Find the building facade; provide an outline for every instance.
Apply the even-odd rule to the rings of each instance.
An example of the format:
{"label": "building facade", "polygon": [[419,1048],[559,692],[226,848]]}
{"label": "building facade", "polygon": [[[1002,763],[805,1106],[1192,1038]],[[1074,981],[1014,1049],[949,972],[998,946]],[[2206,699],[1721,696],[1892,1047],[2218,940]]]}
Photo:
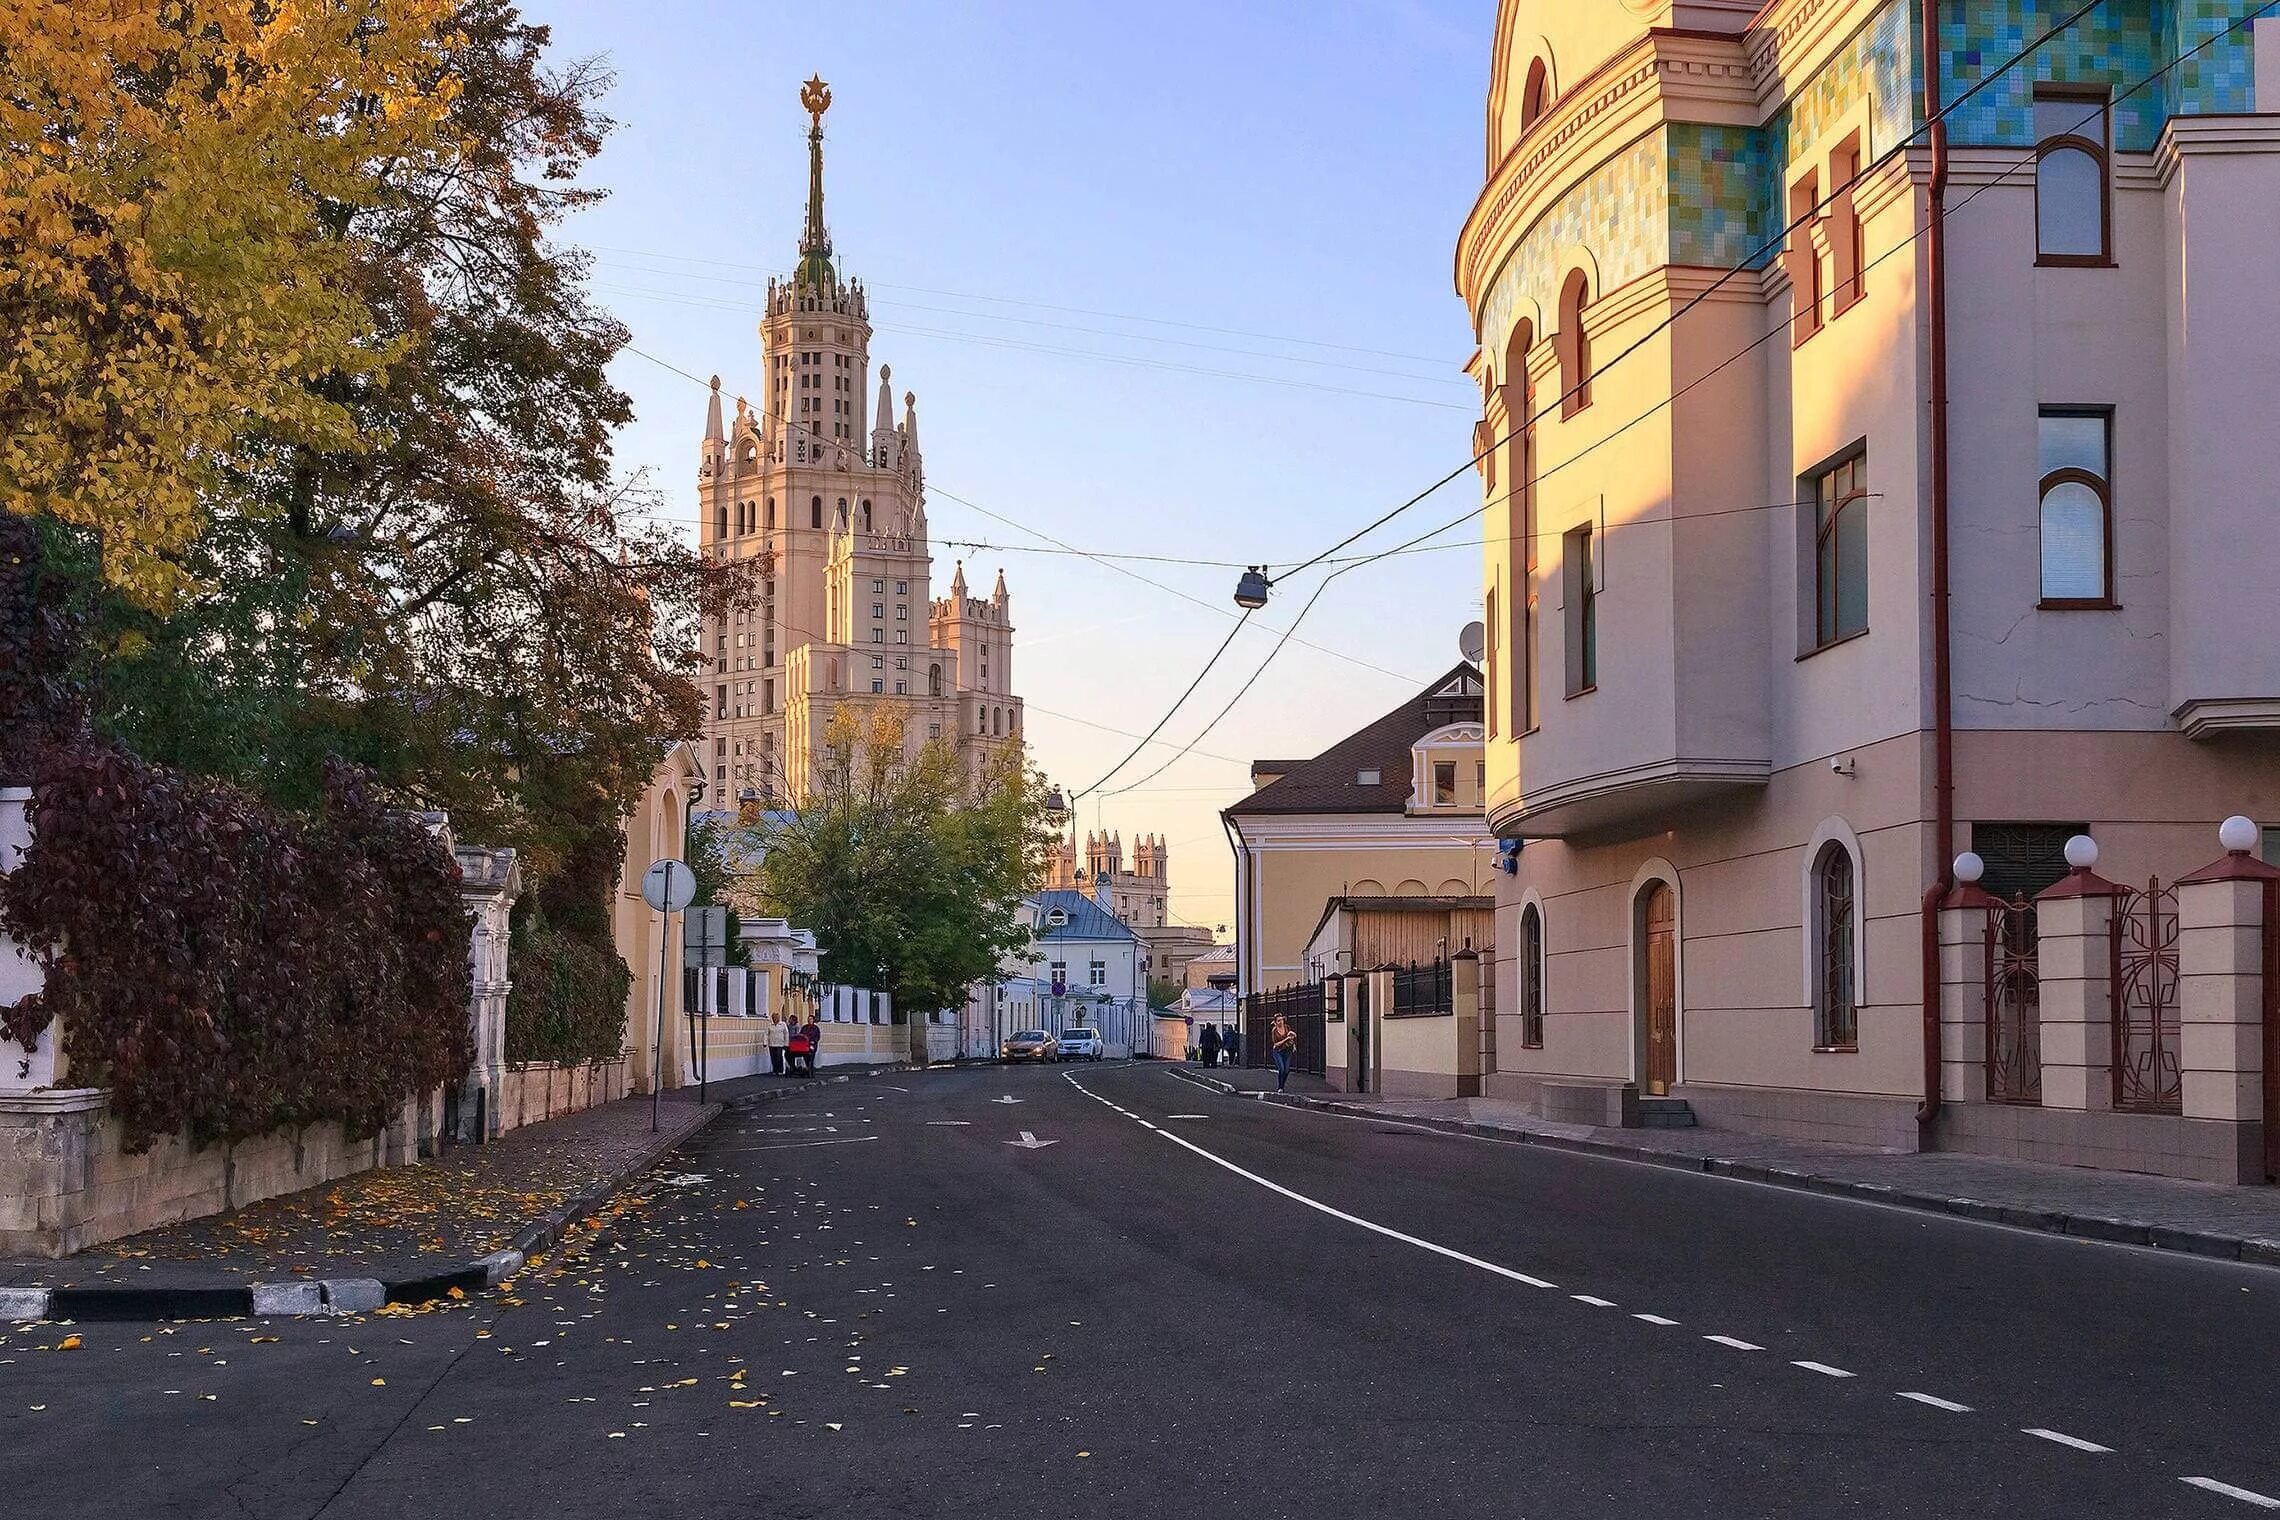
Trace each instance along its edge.
{"label": "building facade", "polygon": [[[1703,1121],[1893,1145],[1942,1145],[2223,1177],[2257,1121],[2177,1111],[2175,1001],[2151,1039],[2152,1103],[2113,1087],[2056,1113],[2018,1075],[2039,1058],[2031,995],[2013,1027],[1942,1028],[1937,915],[1970,851],[1993,897],[2027,899],[2065,877],[2064,841],[2088,833],[2106,874],[2140,887],[2204,864],[2218,818],[2280,811],[2280,519],[2264,505],[2280,463],[2265,379],[2280,332],[2280,115],[2280,32],[2245,0],[2114,0],[2046,40],[2056,9],[2015,0],[1503,0],[1494,39],[1484,188],[1458,242],[1455,280],[1477,323],[1485,532],[1487,822],[1520,850],[1496,883],[1496,1093],[1542,1099],[1546,1085],[1621,1084],[1686,1098]],[[2031,915],[2015,931],[2033,976]]]}
{"label": "building facade", "polygon": [[961,563],[943,600],[931,598],[931,555],[914,393],[905,391],[901,422],[895,420],[890,368],[882,364],[872,395],[867,297],[862,284],[841,274],[824,218],[822,121],[831,93],[818,79],[801,93],[808,111],[809,190],[797,265],[789,278],[770,280],[760,329],[763,394],[737,398],[728,418],[716,376],[699,460],[700,541],[707,555],[763,563],[757,601],[704,624],[703,646],[712,663],[703,752],[717,799],[800,797],[832,714],[889,709],[902,719],[909,748],[937,738],[953,741],[976,775],[991,754],[1019,741],[1023,708],[1013,692],[1011,603],[1001,571],[987,596],[971,595]]}
{"label": "building facade", "polygon": [[[1235,987],[1244,995],[1321,978],[1356,967],[1310,965],[1307,950],[1338,900],[1433,899],[1441,903],[1486,899],[1498,854],[1482,823],[1482,688],[1480,670],[1468,663],[1456,666],[1405,702],[1311,759],[1254,761],[1254,790],[1221,814],[1235,845],[1237,872]],[[1439,938],[1449,938],[1445,913]]]}
{"label": "building facade", "polygon": [[1169,912],[1169,844],[1153,833],[1136,838],[1131,866],[1126,867],[1120,833],[1088,831],[1080,854],[1074,835],[1057,841],[1048,866],[1047,889],[1084,892],[1133,930],[1142,942],[1140,968],[1143,990],[1149,981],[1181,983],[1191,961],[1213,948],[1213,933],[1204,927],[1173,922]]}

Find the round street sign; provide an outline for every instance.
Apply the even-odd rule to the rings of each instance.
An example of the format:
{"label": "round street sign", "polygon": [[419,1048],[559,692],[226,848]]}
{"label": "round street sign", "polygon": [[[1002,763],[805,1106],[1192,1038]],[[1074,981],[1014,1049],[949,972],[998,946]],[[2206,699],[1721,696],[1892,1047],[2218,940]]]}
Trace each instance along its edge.
{"label": "round street sign", "polygon": [[696,888],[694,874],[688,865],[681,860],[668,858],[656,861],[645,872],[642,884],[643,897],[651,908],[664,912],[677,912],[685,909],[693,898]]}

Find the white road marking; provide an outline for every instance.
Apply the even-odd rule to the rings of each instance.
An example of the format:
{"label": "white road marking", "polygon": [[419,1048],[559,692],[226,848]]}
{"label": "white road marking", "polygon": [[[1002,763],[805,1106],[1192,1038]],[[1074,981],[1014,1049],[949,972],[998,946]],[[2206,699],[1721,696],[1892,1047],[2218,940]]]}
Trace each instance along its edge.
{"label": "white road marking", "polygon": [[[875,1142],[883,1137],[875,1135],[860,1137],[828,1140],[797,1142],[786,1142],[753,1146],[721,1147],[716,1153],[745,1153],[790,1148],[807,1148],[824,1146]],[[675,1185],[685,1185],[677,1179],[673,1179]]]}
{"label": "white road marking", "polygon": [[1847,1370],[1811,1360],[1794,1360],[1791,1365],[1826,1376],[1837,1378],[1853,1378],[1855,1374]]}
{"label": "white road marking", "polygon": [[996,1103],[1009,1105],[1023,1103],[1023,1099],[1008,1094],[999,1098],[990,1100]]}
{"label": "white road marking", "polygon": [[1184,1120],[1206,1119],[1208,1115],[1191,1113],[1167,1114],[1167,1119]]}
{"label": "white road marking", "polygon": [[1972,1413],[1972,1407],[1921,1392],[1904,1391],[1897,1394],[1898,1397],[1954,1413]]}
{"label": "white road marking", "polygon": [[1632,1317],[1647,1323],[1664,1327],[1676,1326],[1678,1321],[1658,1315],[1646,1313],[1635,1313]]}
{"label": "white road marking", "polygon": [[[1169,1130],[1159,1128],[1156,1132],[1169,1141],[1261,1187],[1314,1210],[1357,1227],[1508,1280],[1537,1288],[1554,1289],[1556,1284],[1353,1215],[1248,1171]],[[1082,1087],[1071,1075],[1064,1078],[1080,1093],[1113,1108],[1117,1105]]]}
{"label": "white road marking", "polygon": [[927,1121],[927,1127],[970,1127],[971,1121]]}
{"label": "white road marking", "polygon": [[1705,1335],[1705,1340],[1743,1351],[1761,1351],[1765,1347],[1724,1335]]}
{"label": "white road marking", "polygon": [[1616,1307],[1613,1301],[1592,1295],[1579,1293],[1569,1295],[1573,1300],[1595,1307]]}
{"label": "white road marking", "polygon": [[2086,1452],[2102,1454],[2111,1453],[2112,1448],[2046,1428],[2024,1428],[2022,1433]]}
{"label": "white road marking", "polygon": [[1149,1121],[1143,1120],[1137,1121],[1145,1128],[1152,1130],[1159,1130],[1159,1126]]}
{"label": "white road marking", "polygon": [[1014,1147],[1034,1150],[1044,1148],[1061,1142],[1054,1140],[1040,1140],[1031,1131],[1023,1130],[1020,1134],[1020,1139],[1003,1142]]}
{"label": "white road marking", "polygon": [[2271,1497],[2210,1478],[2194,1476],[2180,1479],[2186,1484],[2242,1501],[2261,1508],[2280,1509],[2280,1500]]}

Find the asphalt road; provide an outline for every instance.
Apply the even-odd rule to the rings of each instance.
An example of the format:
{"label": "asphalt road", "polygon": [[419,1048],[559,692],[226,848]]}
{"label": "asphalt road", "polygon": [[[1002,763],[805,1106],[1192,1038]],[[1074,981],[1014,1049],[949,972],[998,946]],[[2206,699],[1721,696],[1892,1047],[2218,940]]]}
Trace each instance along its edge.
{"label": "asphalt road", "polygon": [[1157,1067],[947,1071],[846,1085],[725,1116],[575,1247],[492,1294],[433,1311],[358,1320],[40,1327],[0,1333],[0,1448],[11,1458],[0,1513],[57,1516],[1245,1516],[1704,1516],[2236,1516],[2279,1507],[2279,1404],[2280,1272],[2022,1232],[1616,1161],[1437,1134],[1209,1094]]}

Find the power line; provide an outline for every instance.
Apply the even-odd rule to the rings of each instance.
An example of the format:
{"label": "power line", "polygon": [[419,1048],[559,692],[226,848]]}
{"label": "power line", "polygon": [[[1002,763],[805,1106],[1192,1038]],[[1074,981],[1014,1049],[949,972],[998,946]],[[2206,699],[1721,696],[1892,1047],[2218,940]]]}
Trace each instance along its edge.
{"label": "power line", "polygon": [[1072,805],[1079,799],[1096,792],[1136,757],[1162,730],[1185,702],[1201,684],[1249,622],[1251,611],[1247,608],[1222,643],[1180,696],[1134,748],[1098,780],[1068,799]]}
{"label": "power line", "polygon": [[[1842,186],[1836,186],[1736,264],[1722,270],[1715,279],[1607,361],[1578,376],[1574,384],[1532,414],[1508,426],[1507,433],[1428,486],[1320,552],[1282,572],[1287,576],[1312,567],[1401,515],[1477,465],[1486,455],[1550,415],[1554,407],[1566,408],[1595,379],[1638,352],[1738,276],[1756,270],[1767,256],[1784,248],[1791,236],[1844,194],[1905,152],[1910,144],[2106,1],[2089,0],[1975,83],[1872,162],[1860,168]],[[1561,464],[1571,464],[1598,448],[1600,439]]]}

